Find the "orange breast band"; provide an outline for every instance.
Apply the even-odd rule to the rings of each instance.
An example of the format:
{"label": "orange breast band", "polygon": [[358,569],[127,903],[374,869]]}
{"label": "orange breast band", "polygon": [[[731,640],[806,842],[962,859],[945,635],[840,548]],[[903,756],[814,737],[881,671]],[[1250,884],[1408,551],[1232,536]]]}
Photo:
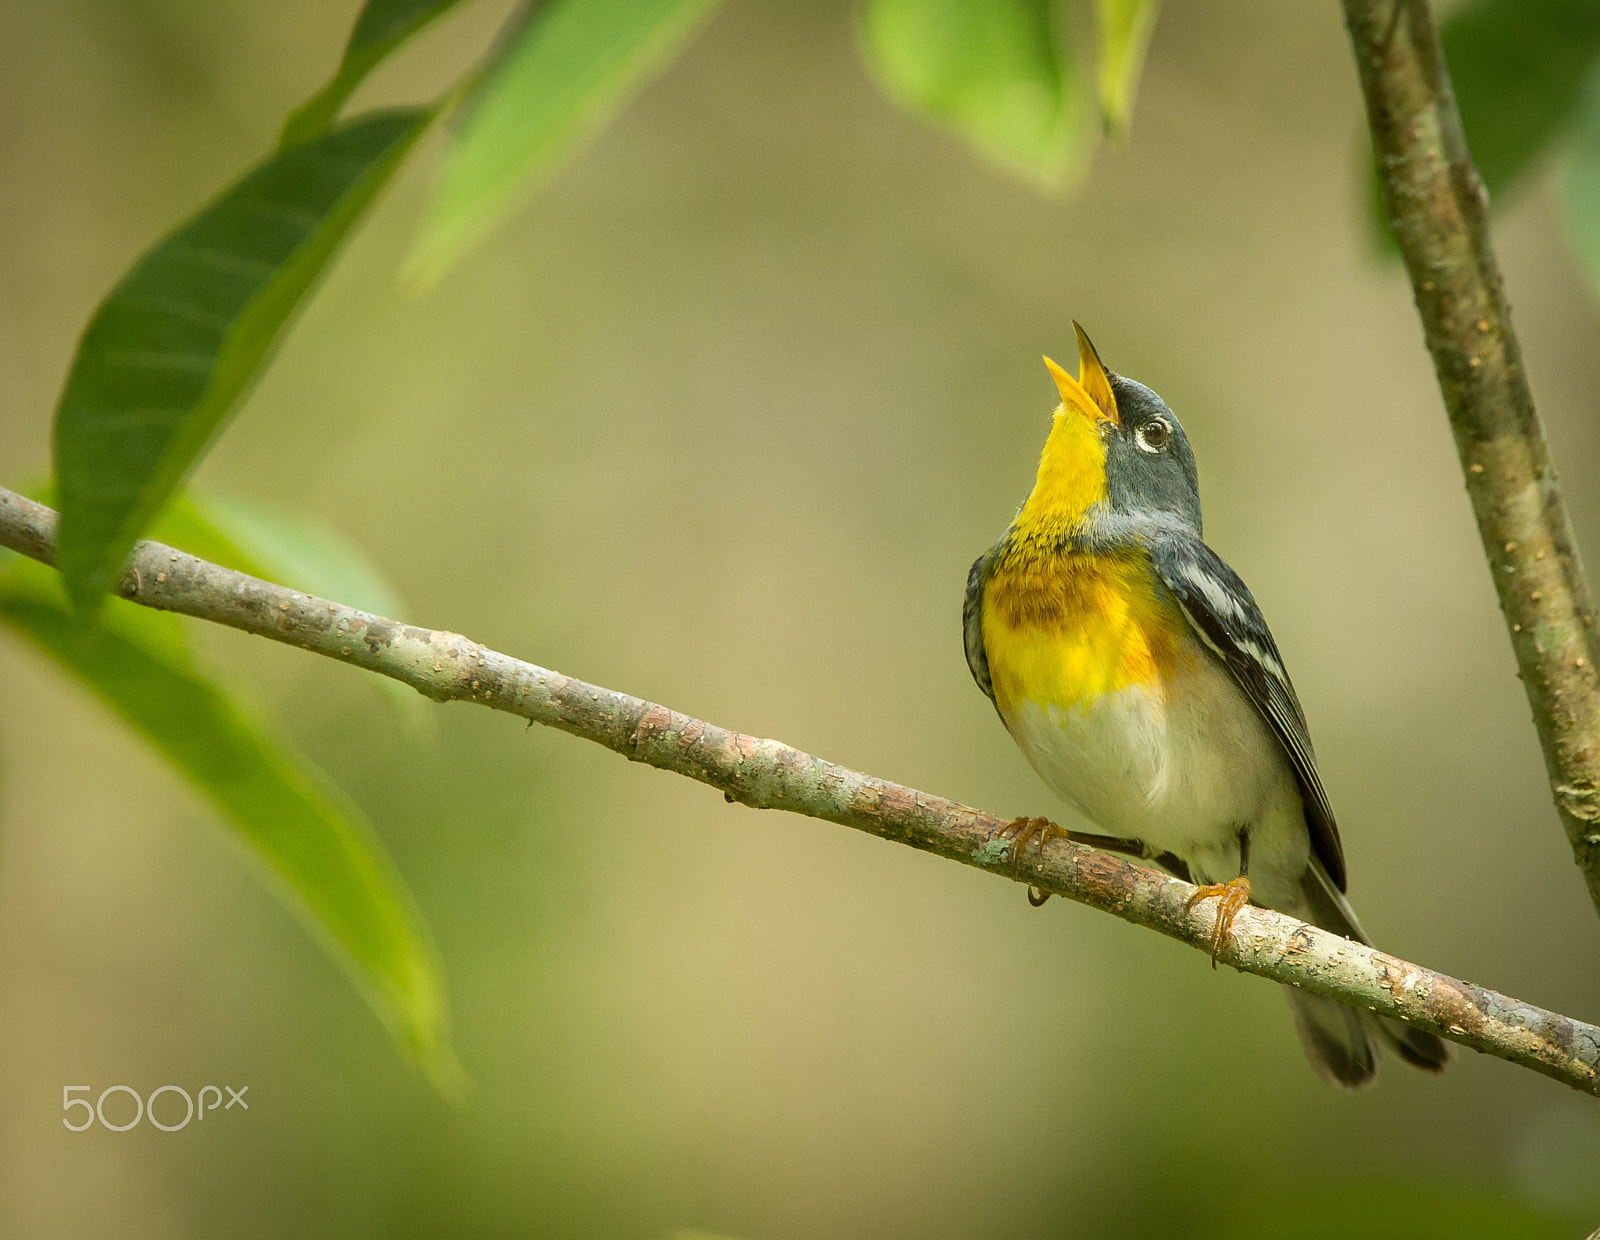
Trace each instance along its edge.
{"label": "orange breast band", "polygon": [[983,614],[984,639],[996,699],[1003,712],[1023,701],[1071,707],[1130,686],[1148,684],[1170,671],[1177,660],[1185,622],[1171,601],[1159,595],[1141,554],[1107,556],[1068,552],[1037,556],[1005,555],[985,586]]}

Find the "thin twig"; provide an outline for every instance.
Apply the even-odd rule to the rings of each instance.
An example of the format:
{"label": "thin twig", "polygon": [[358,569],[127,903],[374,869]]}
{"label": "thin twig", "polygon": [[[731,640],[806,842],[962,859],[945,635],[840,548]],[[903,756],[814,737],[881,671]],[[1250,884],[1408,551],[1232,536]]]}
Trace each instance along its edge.
{"label": "thin twig", "polygon": [[[566,731],[649,765],[694,778],[751,807],[786,810],[844,825],[1008,877],[1012,875],[1011,845],[997,836],[1005,821],[953,802],[835,765],[772,740],[741,734],[501,654],[453,633],[412,627],[262,581],[155,542],[140,542],[127,563],[116,593],[137,603],[233,627],[390,676],[437,701],[469,701]],[[1361,1006],[1532,1069],[1586,1093],[1600,1094],[1600,1029],[1414,965],[1268,910],[1246,907],[1216,958],[1234,968]],[[1058,840],[1041,857],[1024,855],[1016,875],[1022,883],[1098,908],[1209,953],[1214,925],[1210,903],[1186,909],[1193,886],[1108,853]],[[0,488],[0,544],[48,564],[54,564],[56,513],[42,505]]]}
{"label": "thin twig", "polygon": [[1344,10],[1359,69],[1388,217],[1404,257],[1487,558],[1545,758],[1552,795],[1593,901],[1600,911],[1600,680],[1596,673],[1597,644],[1589,593],[1565,504],[1534,404],[1489,237],[1486,195],[1469,152],[1442,53],[1425,0],[1344,0]]}

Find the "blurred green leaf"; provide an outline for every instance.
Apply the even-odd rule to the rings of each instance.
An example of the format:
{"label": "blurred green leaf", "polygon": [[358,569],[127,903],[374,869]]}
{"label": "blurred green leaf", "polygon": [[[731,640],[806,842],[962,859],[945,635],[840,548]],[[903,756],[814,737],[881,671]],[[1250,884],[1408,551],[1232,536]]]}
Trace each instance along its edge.
{"label": "blurred green leaf", "polygon": [[[1453,11],[1439,33],[1471,154],[1493,204],[1499,205],[1567,124],[1579,103],[1589,71],[1600,56],[1600,4],[1592,0],[1471,0]],[[1372,197],[1378,205],[1378,229],[1384,249],[1396,250],[1383,211],[1381,191],[1374,189]]]}
{"label": "blurred green leaf", "polygon": [[1125,137],[1130,124],[1133,100],[1161,0],[1095,0],[1097,31],[1098,88],[1102,115],[1107,132],[1114,137]]}
{"label": "blurred green leaf", "polygon": [[58,407],[54,429],[55,482],[62,515],[58,553],[65,586],[77,609],[92,613],[130,547],[207,447],[258,375],[279,338],[341,242],[433,115],[429,108],[372,113],[303,145],[280,151],[146,253],[99,307],[84,333]]}
{"label": "blurred green leaf", "polygon": [[[335,531],[307,517],[234,500],[190,488],[173,498],[157,515],[146,536],[226,567],[394,620],[402,620],[409,611],[388,581],[354,544]],[[437,717],[429,702],[407,685],[388,677],[371,674],[371,683],[387,698],[414,739],[431,739],[437,735]],[[35,477],[14,484],[12,490],[54,507],[53,489],[48,480]]]}
{"label": "blurred green leaf", "polygon": [[[151,524],[147,537],[238,571],[395,620],[402,619],[408,610],[391,584],[351,541],[312,518],[191,488],[174,497]],[[12,489],[40,503],[54,507],[54,491],[48,480],[34,476],[13,485]]]}
{"label": "blurred green leaf", "polygon": [[1567,233],[1577,253],[1593,294],[1600,298],[1600,66],[1591,74],[1580,105],[1574,117],[1570,155],[1562,185],[1562,204]]}
{"label": "blurred green leaf", "polygon": [[1293,1188],[1247,1197],[1209,1219],[1199,1219],[1184,1233],[1196,1240],[1400,1240],[1572,1240],[1572,1227],[1521,1205],[1504,1196],[1472,1189],[1444,1189],[1385,1181],[1332,1185],[1297,1183]]}
{"label": "blurred green leaf", "polygon": [[[150,532],[153,538],[228,567],[393,620],[404,620],[409,611],[389,582],[352,542],[326,526],[307,517],[190,489],[167,507]],[[437,724],[432,704],[406,684],[374,673],[371,681],[388,700],[410,732],[418,739],[435,735]]]}
{"label": "blurred green leaf", "polygon": [[377,837],[357,810],[288,749],[270,739],[236,701],[196,670],[175,617],[112,599],[95,625],[70,610],[53,571],[20,557],[0,574],[0,620],[87,685],[212,801],[291,897],[288,901],[346,970],[405,1051],[447,1092],[459,1089],[460,1073],[450,1045],[442,976],[422,920]]}
{"label": "blurred green leaf", "polygon": [[295,146],[319,135],[332,125],[345,102],[371,71],[404,42],[456,4],[457,0],[367,0],[356,21],[337,70],[325,87],[288,117],[281,135],[280,147]]}
{"label": "blurred green leaf", "polygon": [[466,112],[449,151],[409,266],[412,277],[425,285],[435,281],[531,192],[532,175],[546,169],[583,134],[605,123],[650,74],[662,66],[712,10],[718,0],[555,0],[534,8],[506,44],[465,106]]}
{"label": "blurred green leaf", "polygon": [[176,500],[152,528],[152,537],[218,563],[282,585],[392,619],[402,619],[406,609],[393,588],[348,540],[310,518],[192,489]]}
{"label": "blurred green leaf", "polygon": [[1442,29],[1440,37],[1473,159],[1492,197],[1509,190],[1567,122],[1579,100],[1588,72],[1600,53],[1600,5],[1591,0],[1475,0],[1455,10]]}
{"label": "blurred green leaf", "polygon": [[884,92],[902,106],[938,121],[1005,165],[1051,185],[1064,183],[1081,170],[1092,148],[1092,135],[1083,124],[1083,87],[1074,62],[1064,54],[1064,37],[1055,0],[866,0],[860,22],[864,53]]}

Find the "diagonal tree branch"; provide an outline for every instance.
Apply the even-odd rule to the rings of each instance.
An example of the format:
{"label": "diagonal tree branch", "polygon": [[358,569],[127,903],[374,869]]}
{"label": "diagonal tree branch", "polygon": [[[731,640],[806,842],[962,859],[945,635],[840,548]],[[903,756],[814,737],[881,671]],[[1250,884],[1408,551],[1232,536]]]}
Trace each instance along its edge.
{"label": "diagonal tree branch", "polygon": [[[491,650],[457,634],[408,626],[222,568],[159,543],[140,542],[126,564],[116,592],[123,598],[267,637],[395,678],[437,701],[472,701],[597,742],[628,758],[701,781],[723,791],[727,800],[824,819],[1003,875],[1014,866],[1009,842],[995,837],[1006,821],[956,803],[836,765],[779,743],[726,730],[631,696],[581,682]],[[1583,1092],[1600,1095],[1600,1029],[1415,965],[1268,910],[1246,907],[1217,958],[1237,969],[1362,1006],[1551,1077]],[[1187,910],[1190,885],[1100,850],[1057,840],[1042,857],[1024,856],[1015,872],[1022,880],[1209,952],[1214,922],[1210,904]],[[51,509],[0,488],[0,545],[53,566],[57,517]]]}
{"label": "diagonal tree branch", "polygon": [[1486,554],[1543,751],[1552,795],[1593,901],[1600,911],[1600,683],[1593,609],[1569,518],[1528,382],[1488,232],[1487,197],[1470,154],[1426,0],[1342,0],[1362,85],[1389,220],[1406,264]]}

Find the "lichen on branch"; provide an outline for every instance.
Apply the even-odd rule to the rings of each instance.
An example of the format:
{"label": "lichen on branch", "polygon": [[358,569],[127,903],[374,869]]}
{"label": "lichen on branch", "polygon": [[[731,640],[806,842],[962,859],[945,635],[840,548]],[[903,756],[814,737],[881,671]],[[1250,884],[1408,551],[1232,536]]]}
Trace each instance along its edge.
{"label": "lichen on branch", "polygon": [[[1211,904],[1187,908],[1193,886],[1116,855],[1060,840],[1016,860],[999,833],[1007,822],[975,809],[835,764],[775,741],[743,734],[513,658],[451,632],[409,626],[251,577],[155,542],[140,542],[128,560],[116,591],[124,599],[263,636],[394,678],[438,702],[469,701],[599,743],[627,758],[706,783],[746,806],[787,811],[834,822],[1059,894],[1211,953],[1214,923]],[[1546,1075],[1583,1092],[1600,1095],[1600,1029],[1410,963],[1264,908],[1245,908],[1216,958],[1236,969],[1361,1006]],[[56,514],[47,507],[0,488],[0,544],[48,564],[54,564]]]}

